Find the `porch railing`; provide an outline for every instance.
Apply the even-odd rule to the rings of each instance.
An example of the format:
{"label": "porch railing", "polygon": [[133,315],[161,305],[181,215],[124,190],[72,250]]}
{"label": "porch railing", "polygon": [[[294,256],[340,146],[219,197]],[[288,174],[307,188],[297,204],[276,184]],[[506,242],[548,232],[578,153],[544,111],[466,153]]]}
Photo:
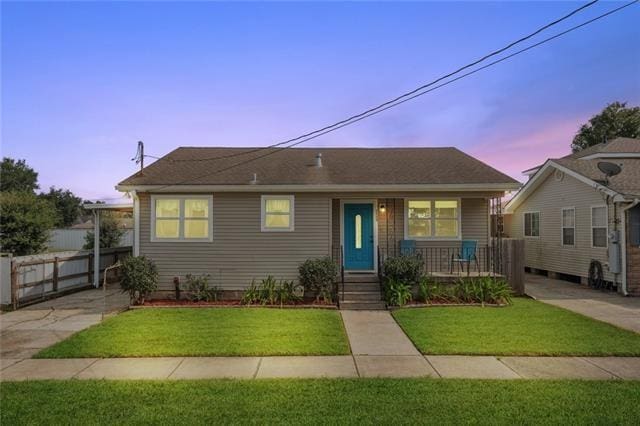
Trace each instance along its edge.
{"label": "porch railing", "polygon": [[504,257],[499,254],[498,247],[491,245],[477,246],[474,259],[473,257],[469,263],[451,262],[461,256],[461,247],[459,246],[442,246],[418,247],[402,251],[398,248],[394,247],[378,247],[378,273],[382,274],[385,260],[390,257],[394,257],[403,254],[416,256],[421,259],[424,274],[445,274],[466,275],[470,273],[489,274],[502,274],[504,266]]}

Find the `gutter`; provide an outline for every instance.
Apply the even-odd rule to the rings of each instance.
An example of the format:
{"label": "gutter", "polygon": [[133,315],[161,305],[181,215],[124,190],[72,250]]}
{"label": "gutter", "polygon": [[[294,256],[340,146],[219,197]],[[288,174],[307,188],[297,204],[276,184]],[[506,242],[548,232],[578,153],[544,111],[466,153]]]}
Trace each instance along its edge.
{"label": "gutter", "polygon": [[634,207],[640,203],[640,199],[636,198],[627,206],[621,208],[621,246],[622,277],[622,288],[621,288],[623,296],[628,296],[627,283],[628,276],[627,271],[627,262],[626,255],[627,251],[626,230],[626,218],[625,213],[630,209]]}

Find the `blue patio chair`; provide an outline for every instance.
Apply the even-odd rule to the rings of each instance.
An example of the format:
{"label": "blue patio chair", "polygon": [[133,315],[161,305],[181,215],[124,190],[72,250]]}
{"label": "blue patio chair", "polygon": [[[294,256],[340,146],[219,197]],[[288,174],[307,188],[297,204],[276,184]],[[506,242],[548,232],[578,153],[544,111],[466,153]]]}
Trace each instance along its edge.
{"label": "blue patio chair", "polygon": [[416,241],[414,240],[401,240],[400,243],[400,254],[403,255],[410,255],[415,253],[416,251]]}
{"label": "blue patio chair", "polygon": [[467,263],[467,275],[470,275],[470,266],[472,261],[475,261],[476,265],[476,270],[479,271],[478,259],[476,254],[477,250],[477,240],[462,240],[460,250],[461,252],[452,254],[451,258],[450,269],[450,273],[453,273],[453,267],[454,263],[458,265],[458,270],[463,273],[464,269],[464,264]]}

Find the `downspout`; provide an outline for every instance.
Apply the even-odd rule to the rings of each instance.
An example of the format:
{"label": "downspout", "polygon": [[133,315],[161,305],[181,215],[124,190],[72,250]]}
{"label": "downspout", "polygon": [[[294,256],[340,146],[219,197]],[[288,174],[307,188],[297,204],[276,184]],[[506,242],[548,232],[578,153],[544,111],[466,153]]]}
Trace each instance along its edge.
{"label": "downspout", "polygon": [[134,226],[133,256],[139,256],[140,240],[140,203],[138,195],[136,190],[132,190],[130,193],[132,197],[133,201]]}
{"label": "downspout", "polygon": [[98,289],[99,286],[100,264],[100,210],[95,208],[93,212],[94,218],[94,267],[93,286]]}
{"label": "downspout", "polygon": [[628,296],[627,283],[627,268],[626,253],[627,249],[626,234],[626,212],[640,203],[640,199],[636,199],[627,206],[621,208],[620,217],[621,215],[621,251],[622,273],[622,293],[624,296]]}

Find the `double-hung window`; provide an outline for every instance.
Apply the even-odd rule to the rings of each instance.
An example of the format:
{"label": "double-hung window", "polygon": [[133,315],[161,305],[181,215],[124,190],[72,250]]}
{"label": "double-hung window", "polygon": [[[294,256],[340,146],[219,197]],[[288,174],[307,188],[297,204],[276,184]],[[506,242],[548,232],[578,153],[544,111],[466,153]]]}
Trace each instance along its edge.
{"label": "double-hung window", "polygon": [[151,241],[212,241],[212,196],[166,196],[151,196],[151,216],[152,222]]}
{"label": "double-hung window", "polygon": [[606,206],[593,206],[591,209],[591,231],[592,247],[604,248],[607,246],[608,214]]}
{"label": "double-hung window", "polygon": [[575,208],[564,208],[561,210],[562,232],[562,245],[567,246],[575,246]]}
{"label": "double-hung window", "polygon": [[286,232],[294,230],[294,196],[272,195],[263,195],[261,198],[261,230],[264,232]]}
{"label": "double-hung window", "polygon": [[405,224],[405,235],[411,239],[456,239],[460,237],[460,204],[459,200],[422,200],[414,199],[412,200],[407,200],[406,207]]}
{"label": "double-hung window", "polygon": [[524,212],[524,237],[540,237],[540,212]]}

